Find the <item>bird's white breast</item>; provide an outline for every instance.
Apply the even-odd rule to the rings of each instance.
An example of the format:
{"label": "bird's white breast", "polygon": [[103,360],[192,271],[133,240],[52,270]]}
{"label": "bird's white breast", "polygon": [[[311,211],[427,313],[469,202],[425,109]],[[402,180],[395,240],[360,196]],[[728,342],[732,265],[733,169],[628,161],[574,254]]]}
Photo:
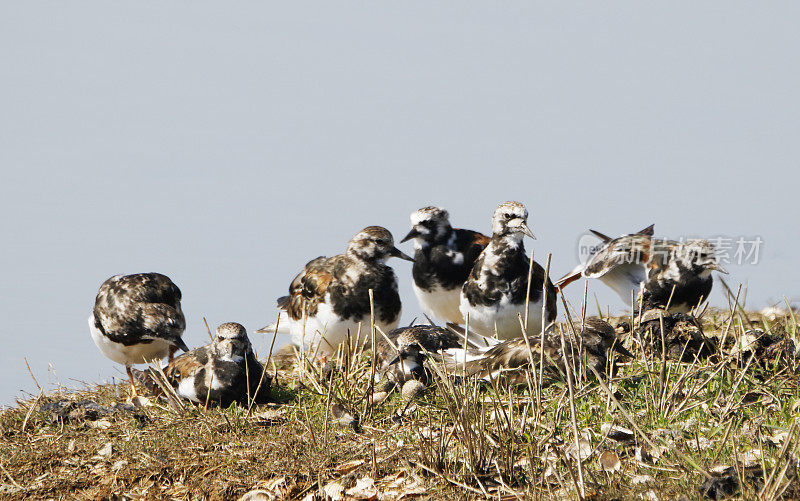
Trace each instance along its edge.
{"label": "bird's white breast", "polygon": [[178,386],[177,393],[182,397],[195,402],[200,402],[195,389],[195,376],[190,376],[184,378],[180,381]]}
{"label": "bird's white breast", "polygon": [[[465,296],[462,292],[460,304],[461,312],[465,319],[469,315],[469,329],[485,336],[492,337],[497,333],[498,339],[511,339],[523,337],[519,317],[525,318],[525,304],[516,305],[511,303],[508,297],[504,296],[498,303],[489,306],[481,305],[470,305]],[[538,301],[530,301],[528,307],[528,321],[527,332],[529,336],[538,335],[541,330],[542,299]]]}
{"label": "bird's white breast", "polygon": [[432,318],[436,318],[448,322],[453,322],[459,324],[463,324],[464,320],[460,310],[460,288],[456,288],[451,290],[447,290],[436,284],[430,291],[420,288],[415,284],[413,284],[413,290],[423,311]]}
{"label": "bird's white breast", "polygon": [[[304,347],[313,353],[319,346],[318,353],[330,355],[335,354],[339,345],[347,345],[348,331],[352,348],[370,340],[370,319],[369,314],[361,319],[360,335],[359,332],[359,321],[351,319],[343,319],[336,314],[330,304],[330,295],[326,294],[324,301],[318,303],[316,315],[305,318],[305,324],[302,318],[298,320],[289,319],[293,344]],[[400,314],[393,322],[385,323],[376,318],[374,323],[385,332],[396,328],[399,323]]]}
{"label": "bird's white breast", "polygon": [[96,345],[105,356],[115,362],[128,366],[138,364],[147,363],[154,360],[161,360],[169,355],[170,345],[167,341],[160,339],[154,339],[148,343],[140,343],[127,346],[113,341],[104,335],[95,325],[95,320],[93,315],[89,317],[89,325],[92,338]]}

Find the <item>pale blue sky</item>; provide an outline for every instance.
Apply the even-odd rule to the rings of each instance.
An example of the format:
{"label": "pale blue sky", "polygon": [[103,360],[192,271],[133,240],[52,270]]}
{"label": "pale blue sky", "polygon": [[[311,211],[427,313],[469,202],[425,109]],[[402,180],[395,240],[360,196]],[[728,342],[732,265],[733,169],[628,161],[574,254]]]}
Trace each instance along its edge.
{"label": "pale blue sky", "polygon": [[[755,307],[800,294],[796,272],[800,130],[799,5],[795,2],[549,2],[22,2],[0,3],[0,196],[3,278],[0,284],[0,404],[33,387],[22,357],[27,357],[40,382],[102,381],[125,375],[120,366],[104,358],[92,343],[86,323],[98,285],[112,274],[157,271],[168,274],[182,288],[188,324],[185,340],[191,347],[206,342],[202,316],[212,325],[237,320],[252,331],[274,319],[274,302],[307,259],[342,251],[350,237],[365,225],[384,224],[399,240],[408,230],[408,214],[431,202],[449,208],[455,225],[488,231],[492,211],[502,200],[515,199],[527,204],[537,241],[529,241],[540,259],[552,251],[555,276],[577,264],[577,239],[588,226],[615,235],[655,223],[658,236],[762,236],[761,262],[755,266],[730,266],[730,284],[747,283],[749,303]],[[410,287],[410,263],[397,261],[406,323],[419,312]],[[619,310],[620,300],[600,283],[589,283],[602,303]],[[262,350],[269,340],[254,334],[255,345]],[[571,299],[580,297],[583,285],[573,285]],[[712,302],[725,303],[719,285]]]}

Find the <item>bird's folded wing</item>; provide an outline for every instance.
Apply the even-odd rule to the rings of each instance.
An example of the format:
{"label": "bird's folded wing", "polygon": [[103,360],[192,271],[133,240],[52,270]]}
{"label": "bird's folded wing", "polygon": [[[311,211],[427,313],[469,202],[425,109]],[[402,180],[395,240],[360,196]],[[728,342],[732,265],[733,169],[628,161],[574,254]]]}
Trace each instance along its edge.
{"label": "bird's folded wing", "polygon": [[628,235],[611,241],[597,251],[585,265],[583,275],[590,278],[600,278],[618,266],[625,265],[637,265],[645,267],[650,258],[651,238],[645,235]]}

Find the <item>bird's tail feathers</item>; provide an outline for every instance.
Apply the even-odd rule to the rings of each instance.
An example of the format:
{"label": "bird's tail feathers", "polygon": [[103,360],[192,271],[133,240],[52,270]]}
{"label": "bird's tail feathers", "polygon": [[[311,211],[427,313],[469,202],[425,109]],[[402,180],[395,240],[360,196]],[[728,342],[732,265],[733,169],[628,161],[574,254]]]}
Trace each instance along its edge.
{"label": "bird's tail feathers", "polygon": [[278,334],[291,334],[290,328],[290,324],[288,315],[283,311],[279,311],[279,316],[277,321],[270,324],[255,331],[257,333],[267,334],[271,334],[275,333],[276,329]]}
{"label": "bird's tail feathers", "polygon": [[485,351],[500,343],[501,341],[495,338],[485,336],[473,331],[467,333],[465,328],[460,325],[450,322],[446,323],[447,328],[458,335],[462,340],[466,338],[468,348],[473,348],[481,351]]}
{"label": "bird's tail feathers", "polygon": [[579,279],[583,276],[584,264],[580,264],[567,274],[561,278],[555,283],[555,287],[559,290],[563,290],[564,287],[575,281]]}

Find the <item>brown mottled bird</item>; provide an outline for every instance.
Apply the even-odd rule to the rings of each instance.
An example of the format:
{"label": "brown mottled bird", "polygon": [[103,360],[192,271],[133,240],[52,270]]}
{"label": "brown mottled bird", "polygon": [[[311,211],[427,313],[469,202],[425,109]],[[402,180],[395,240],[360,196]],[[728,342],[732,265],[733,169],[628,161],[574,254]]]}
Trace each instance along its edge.
{"label": "brown mottled bird", "polygon": [[380,364],[380,372],[376,377],[385,378],[391,382],[401,384],[409,379],[416,379],[426,382],[430,376],[426,366],[428,354],[440,354],[452,349],[463,349],[463,336],[452,330],[432,325],[416,325],[394,329],[387,334],[388,340],[382,336],[376,338],[376,354]]}
{"label": "brown mottled bird", "polygon": [[117,275],[108,279],[100,286],[89,322],[90,331],[95,344],[106,357],[125,366],[130,382],[133,395],[137,395],[131,366],[173,356],[177,349],[189,351],[181,337],[185,327],[185,320],[181,307],[181,291],[167,276],[157,273],[141,273],[130,275]]}
{"label": "brown mottled bird", "polygon": [[[227,406],[234,402],[245,405],[252,401],[259,404],[268,400],[271,376],[266,372],[254,353],[245,328],[240,324],[233,322],[221,324],[216,330],[216,335],[210,344],[197,348],[174,358],[164,370],[167,380],[175,389],[178,395],[193,402]],[[149,371],[142,372],[136,371],[140,381],[146,382],[142,376],[158,377]]]}
{"label": "brown mottled bird", "polygon": [[[546,334],[544,345],[540,345],[540,337],[529,337],[531,351],[533,355],[534,367],[538,366],[542,351],[544,351],[544,368],[546,373],[553,374],[564,371],[568,360],[573,367],[584,362],[599,373],[604,373],[608,358],[608,350],[611,349],[626,356],[632,357],[631,353],[626,350],[617,339],[614,327],[599,318],[587,318],[578,340],[565,340],[567,351],[563,351],[560,336]],[[506,379],[513,383],[522,383],[526,381],[525,371],[529,371],[531,367],[528,349],[524,339],[514,339],[500,343],[487,350],[480,358],[460,364],[450,364],[451,370],[456,374],[464,373],[485,380],[500,378]]]}
{"label": "brown mottled bird", "polygon": [[653,238],[653,224],[640,231],[613,239],[594,230],[590,230],[603,241],[603,245],[593,253],[587,261],[579,265],[556,283],[559,289],[582,277],[599,279],[614,290],[626,303],[630,302],[632,293],[641,300],[644,310],[655,308],[668,308],[669,312],[688,312],[709,298],[713,283],[712,271],[727,272],[717,261],[714,245],[707,240],[695,239],[680,242]]}
{"label": "brown mottled bird", "polygon": [[[642,349],[647,353],[660,356],[662,352],[662,340],[665,349],[667,358],[691,363],[696,357],[701,360],[720,353],[714,340],[705,336],[703,331],[702,324],[697,318],[685,313],[668,313],[661,309],[651,309],[643,313],[635,336],[629,333],[623,336],[623,344],[631,350],[638,349],[640,340],[643,344]],[[663,324],[663,341],[661,329]]]}
{"label": "brown mottled bird", "polygon": [[324,355],[334,354],[340,345],[346,345],[349,336],[354,344],[358,334],[362,338],[358,341],[363,343],[370,330],[371,305],[368,290],[373,289],[375,317],[375,324],[386,332],[398,326],[401,310],[401,303],[396,276],[392,268],[384,264],[391,256],[414,261],[395,247],[393,237],[389,231],[379,226],[370,226],[362,230],[351,239],[345,253],[331,257],[319,257],[307,263],[304,268],[294,279],[289,288],[289,295],[278,299],[278,306],[281,311],[278,325],[272,324],[255,332],[271,333],[275,331],[291,335],[293,344]]}

